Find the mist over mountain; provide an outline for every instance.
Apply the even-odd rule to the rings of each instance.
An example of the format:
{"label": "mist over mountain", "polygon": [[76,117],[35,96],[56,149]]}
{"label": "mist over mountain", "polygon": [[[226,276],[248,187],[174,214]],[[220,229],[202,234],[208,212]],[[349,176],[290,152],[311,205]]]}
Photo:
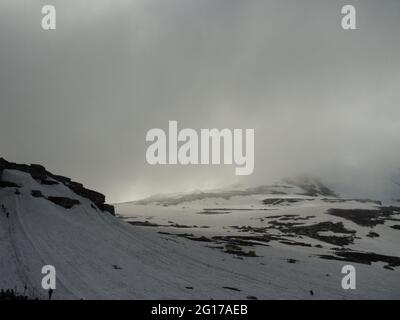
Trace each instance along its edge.
{"label": "mist over mountain", "polygon": [[[399,39],[400,3],[396,0],[375,1],[367,0],[356,2],[358,30],[346,32],[340,27],[342,0],[267,1],[161,0],[110,1],[53,0],[59,22],[56,31],[44,32],[40,27],[40,9],[47,2],[3,0],[0,5],[0,39],[2,43],[0,85],[0,147],[3,156],[11,161],[43,164],[51,170],[87,183],[90,187],[108,195],[112,202],[129,201],[158,193],[217,188],[237,183],[260,185],[299,175],[317,176],[339,190],[359,196],[379,198],[397,196],[392,181],[397,176],[400,165],[399,93],[400,45]],[[238,179],[230,166],[151,166],[146,163],[146,132],[153,128],[167,129],[168,120],[176,120],[181,126],[198,130],[202,128],[255,128],[255,173],[249,179]]]}

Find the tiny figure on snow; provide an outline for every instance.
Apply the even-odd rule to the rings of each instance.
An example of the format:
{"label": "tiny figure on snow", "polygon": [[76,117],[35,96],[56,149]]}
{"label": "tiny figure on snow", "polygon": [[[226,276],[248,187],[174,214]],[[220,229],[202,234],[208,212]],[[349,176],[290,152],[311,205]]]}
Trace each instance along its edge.
{"label": "tiny figure on snow", "polygon": [[50,288],[48,291],[48,300],[51,300],[53,292],[53,289]]}

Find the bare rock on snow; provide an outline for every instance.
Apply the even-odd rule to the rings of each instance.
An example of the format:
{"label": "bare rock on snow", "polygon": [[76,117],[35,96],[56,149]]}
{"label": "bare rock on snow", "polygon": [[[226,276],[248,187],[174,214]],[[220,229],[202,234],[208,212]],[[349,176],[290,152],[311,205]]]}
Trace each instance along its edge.
{"label": "bare rock on snow", "polygon": [[[34,164],[29,165],[23,164],[18,164],[9,162],[2,158],[0,158],[0,187],[20,187],[17,185],[6,181],[2,181],[2,174],[4,170],[16,170],[28,173],[38,182],[45,185],[53,185],[62,183],[78,195],[90,200],[101,210],[109,213],[115,216],[115,211],[113,206],[105,203],[106,200],[104,195],[98,192],[86,188],[80,183],[73,181],[69,178],[53,174],[45,169],[42,165]],[[57,204],[71,206],[72,202],[65,200],[61,201],[56,199]]]}
{"label": "bare rock on snow", "polygon": [[73,207],[74,205],[78,205],[80,204],[79,200],[67,198],[65,197],[48,197],[48,200],[54,203],[67,209],[69,209]]}

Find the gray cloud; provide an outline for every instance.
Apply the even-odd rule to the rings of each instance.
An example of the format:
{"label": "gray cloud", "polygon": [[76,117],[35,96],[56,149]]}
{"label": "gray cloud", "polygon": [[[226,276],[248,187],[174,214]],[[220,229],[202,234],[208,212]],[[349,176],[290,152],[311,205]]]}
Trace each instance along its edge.
{"label": "gray cloud", "polygon": [[[340,26],[340,11],[343,1],[291,0],[220,0],[50,1],[57,7],[57,31],[44,32],[40,27],[40,8],[49,1],[5,1],[0,4],[0,109],[0,148],[3,156],[12,161],[42,163],[55,172],[67,175],[107,194],[112,201],[128,200],[154,193],[222,186],[240,181],[247,183],[262,183],[288,176],[307,173],[319,176],[343,190],[356,194],[375,195],[386,193],[399,166],[400,118],[400,44],[398,37],[400,30],[400,2],[395,0],[373,1],[346,1],[357,6],[358,30],[344,32]],[[256,148],[255,171],[251,177],[240,180],[234,174],[233,167],[152,167],[145,163],[145,133],[152,128],[167,128],[168,120],[178,120],[180,127],[207,128],[256,128]]]}

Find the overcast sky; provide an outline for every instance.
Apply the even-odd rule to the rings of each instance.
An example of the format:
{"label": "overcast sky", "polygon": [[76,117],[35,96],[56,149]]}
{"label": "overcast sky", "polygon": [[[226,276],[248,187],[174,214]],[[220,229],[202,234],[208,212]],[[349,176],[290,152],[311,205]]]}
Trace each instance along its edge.
{"label": "overcast sky", "polygon": [[[390,181],[400,169],[400,1],[396,0],[175,0],[91,0],[45,1],[1,0],[0,7],[0,154],[10,161],[44,164],[50,171],[68,176],[106,194],[109,201],[126,201],[157,193],[219,187],[236,183],[259,184],[300,174],[313,174],[342,190],[364,195],[382,194],[393,185]],[[255,128],[255,169],[252,176],[240,178],[234,175],[234,166],[151,166],[146,163],[146,132],[153,127],[167,129],[168,120],[177,120],[180,128]],[[44,32],[41,27],[41,6],[52,3],[57,8],[57,30]],[[356,5],[358,30],[344,31],[341,27],[341,7],[345,4]]]}

